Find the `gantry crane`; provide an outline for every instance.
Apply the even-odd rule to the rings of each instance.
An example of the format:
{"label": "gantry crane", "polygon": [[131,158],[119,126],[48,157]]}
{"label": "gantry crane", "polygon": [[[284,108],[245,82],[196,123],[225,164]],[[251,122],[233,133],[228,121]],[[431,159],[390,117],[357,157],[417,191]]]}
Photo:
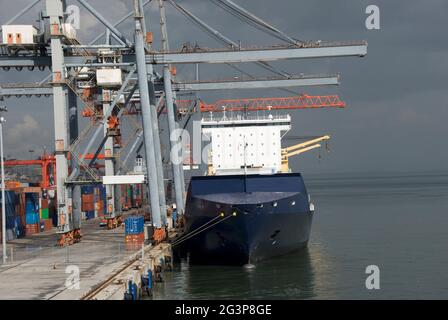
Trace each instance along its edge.
{"label": "gantry crane", "polygon": [[[40,183],[40,187],[44,189],[49,189],[55,187],[55,180],[54,182],[56,160],[55,156],[51,154],[44,153],[39,159],[23,160],[13,159],[15,160],[5,160],[3,164],[7,167],[18,167],[23,166],[27,167],[32,166],[36,166],[41,168],[41,172],[42,178]],[[87,160],[92,160],[95,156],[92,154],[87,154],[85,158]],[[104,167],[99,164],[94,164],[93,166],[98,169]],[[105,156],[102,154],[97,156],[97,159],[105,159]]]}
{"label": "gantry crane", "polygon": [[[212,49],[185,46],[180,50],[169,51],[164,1],[159,1],[163,45],[161,51],[154,47],[152,33],[148,31],[143,8],[152,1],[134,0],[134,9],[115,23],[111,23],[86,0],[76,0],[106,28],[107,42],[101,45],[95,44],[101,35],[88,45],[84,45],[74,37],[68,34],[65,14],[67,5],[65,0],[41,0],[46,5],[40,16],[37,42],[16,44],[6,43],[0,45],[0,70],[5,71],[40,71],[51,70],[51,74],[37,84],[4,85],[0,87],[0,97],[36,96],[51,95],[53,100],[55,140],[56,183],[58,202],[58,231],[62,238],[79,238],[80,226],[73,217],[78,215],[80,194],[79,185],[87,183],[101,183],[101,178],[85,161],[94,149],[92,163],[104,148],[107,175],[114,175],[121,170],[116,168],[115,160],[120,160],[114,152],[114,134],[118,134],[120,117],[128,110],[138,88],[138,102],[141,112],[142,128],[127,156],[139,145],[139,140],[144,140],[144,156],[150,177],[148,179],[152,218],[156,231],[163,230],[166,223],[166,208],[164,196],[164,182],[156,106],[158,95],[165,95],[170,134],[177,125],[174,111],[175,91],[218,90],[268,88],[339,85],[339,76],[326,75],[322,76],[292,75],[278,71],[270,65],[270,61],[293,59],[366,56],[368,45],[365,41],[328,43],[317,41],[297,41],[265,23],[257,17],[256,21],[287,44],[260,48],[246,48],[242,47],[209,26],[172,0],[168,2],[192,21],[225,45],[225,48]],[[241,71],[233,63],[254,63],[275,74],[277,78],[255,77],[244,72],[247,77],[224,81],[216,80],[177,81],[171,71],[175,64],[226,64]],[[78,132],[77,111],[77,97],[97,119]],[[326,101],[308,103],[297,96],[292,107],[283,101],[271,100],[268,104],[274,108],[310,108]],[[112,86],[100,83],[98,75],[105,69],[122,72],[120,84]],[[181,192],[184,187],[183,176],[178,164],[173,164],[176,199],[185,199]],[[129,40],[116,27],[129,17],[134,17],[134,41]],[[40,1],[36,0],[8,21],[6,25],[10,24]],[[226,102],[233,106],[228,110],[249,109],[248,100],[239,105],[235,102]],[[200,110],[223,111],[220,104],[198,106]],[[80,80],[78,76],[88,68],[89,72],[88,81]],[[109,187],[107,199],[113,199],[113,191]],[[163,69],[163,76],[157,73],[156,67]],[[178,209],[183,207],[183,200],[178,200]],[[96,108],[96,101],[101,101],[101,109]],[[250,101],[256,111],[258,102]],[[87,173],[85,177],[79,177],[82,170]],[[105,58],[110,53],[111,61]],[[95,148],[101,137],[101,143]]]}

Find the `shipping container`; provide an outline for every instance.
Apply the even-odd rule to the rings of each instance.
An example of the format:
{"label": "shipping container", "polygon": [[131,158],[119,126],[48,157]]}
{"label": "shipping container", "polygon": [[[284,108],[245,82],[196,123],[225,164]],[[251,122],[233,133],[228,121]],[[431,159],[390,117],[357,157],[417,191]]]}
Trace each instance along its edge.
{"label": "shipping container", "polygon": [[26,227],[26,232],[25,230],[26,235],[30,235],[39,233],[40,231],[40,224],[38,223],[34,224],[27,224]]}
{"label": "shipping container", "polygon": [[142,216],[130,216],[126,218],[125,223],[125,234],[127,235],[144,233],[144,217]]}
{"label": "shipping container", "polygon": [[87,212],[84,214],[86,214],[85,219],[87,220],[95,218],[95,211],[93,210],[89,211],[85,211]]}
{"label": "shipping container", "polygon": [[128,250],[137,250],[141,248],[145,241],[145,237],[144,233],[139,233],[141,234],[133,234],[125,235],[125,248]]}

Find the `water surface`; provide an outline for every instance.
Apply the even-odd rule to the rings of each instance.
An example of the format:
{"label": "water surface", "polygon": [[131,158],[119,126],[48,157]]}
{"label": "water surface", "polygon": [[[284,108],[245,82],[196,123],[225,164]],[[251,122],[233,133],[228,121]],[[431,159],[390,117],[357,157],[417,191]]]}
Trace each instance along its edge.
{"label": "water surface", "polygon": [[[388,175],[373,175],[305,176],[307,186],[317,211],[314,217],[311,239],[307,250],[257,264],[255,269],[248,270],[242,267],[202,266],[179,264],[173,273],[165,274],[165,282],[156,286],[155,299],[354,299],[389,299],[393,298],[410,299],[448,299],[448,174],[442,174]],[[365,286],[365,270],[368,265],[377,265],[380,269],[380,290],[367,290]]]}

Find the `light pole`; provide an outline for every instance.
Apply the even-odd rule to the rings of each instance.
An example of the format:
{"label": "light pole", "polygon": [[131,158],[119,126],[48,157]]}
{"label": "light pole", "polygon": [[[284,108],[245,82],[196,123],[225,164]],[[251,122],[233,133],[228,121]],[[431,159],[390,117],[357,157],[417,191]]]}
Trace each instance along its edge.
{"label": "light pole", "polygon": [[[5,192],[5,177],[4,166],[3,143],[3,124],[6,120],[2,115],[0,118],[0,147],[1,169],[1,184],[2,206],[2,246],[3,250],[2,252],[3,264],[6,264],[7,258],[6,235],[6,214],[5,205],[6,201]],[[0,106],[0,112],[6,112],[7,108],[4,106]]]}

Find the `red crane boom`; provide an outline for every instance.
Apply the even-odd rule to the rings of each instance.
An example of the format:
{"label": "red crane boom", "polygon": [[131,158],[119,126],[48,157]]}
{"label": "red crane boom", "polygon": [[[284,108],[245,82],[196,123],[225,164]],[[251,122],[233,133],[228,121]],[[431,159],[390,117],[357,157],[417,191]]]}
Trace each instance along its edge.
{"label": "red crane boom", "polygon": [[341,101],[338,95],[315,96],[305,95],[300,96],[271,98],[232,99],[224,100],[218,100],[212,104],[200,103],[200,108],[201,112],[212,112],[233,111],[249,111],[266,110],[273,109],[271,110],[306,109],[329,108],[343,108],[347,105],[342,101]]}
{"label": "red crane boom", "polygon": [[[345,108],[346,104],[340,99],[338,95],[323,95],[313,96],[305,94],[298,96],[286,97],[264,98],[234,99],[226,99],[218,100],[213,103],[206,103],[200,100],[198,101],[200,112],[222,112],[225,106],[225,111],[245,111],[270,110],[308,109],[331,108]],[[183,114],[187,113],[190,107],[194,104],[195,100],[177,100],[176,103],[179,113]],[[125,111],[125,115],[139,114],[135,109],[134,111]],[[94,114],[87,112],[91,110],[84,110],[83,115],[88,117]],[[164,109],[162,113],[166,113],[166,109]],[[164,107],[163,102],[161,107]]]}

